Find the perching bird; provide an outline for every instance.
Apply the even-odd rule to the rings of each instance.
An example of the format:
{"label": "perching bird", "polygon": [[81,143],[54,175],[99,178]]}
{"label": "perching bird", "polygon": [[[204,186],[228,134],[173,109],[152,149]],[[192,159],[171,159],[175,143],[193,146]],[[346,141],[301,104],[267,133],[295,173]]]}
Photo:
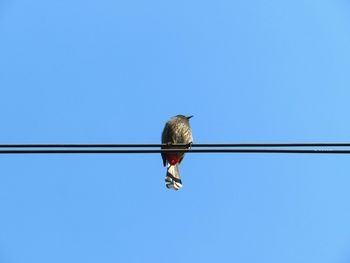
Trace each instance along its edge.
{"label": "perching bird", "polygon": [[[187,145],[179,148],[190,148],[193,140],[191,128],[189,124],[189,119],[194,116],[190,116],[178,115],[170,119],[167,123],[166,123],[162,133],[162,144],[166,144],[170,146],[162,146],[162,149],[172,148],[171,147],[172,144],[185,144]],[[184,152],[176,152],[174,153],[162,153],[163,165],[167,167],[167,171],[165,179],[166,187],[171,189],[178,190],[182,187],[182,184],[179,171],[179,165],[184,157]]]}

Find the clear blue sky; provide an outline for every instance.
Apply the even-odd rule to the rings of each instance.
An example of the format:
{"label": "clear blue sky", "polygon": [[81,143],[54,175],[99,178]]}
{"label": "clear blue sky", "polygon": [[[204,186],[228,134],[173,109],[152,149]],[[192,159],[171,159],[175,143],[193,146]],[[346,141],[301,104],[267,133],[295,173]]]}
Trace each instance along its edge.
{"label": "clear blue sky", "polygon": [[[176,114],[193,114],[192,124],[195,143],[214,143],[350,141],[349,107],[350,91],[350,4],[347,0],[239,1],[159,1],[65,0],[55,1],[33,0],[1,0],[0,5],[0,83],[1,143],[158,143],[165,120]],[[181,167],[184,188],[177,192],[167,190],[164,185],[165,172],[159,154],[145,155],[36,155],[0,156],[0,263],[119,262],[161,262],[322,263],[346,263],[350,261],[350,156],[318,155],[188,154]]]}

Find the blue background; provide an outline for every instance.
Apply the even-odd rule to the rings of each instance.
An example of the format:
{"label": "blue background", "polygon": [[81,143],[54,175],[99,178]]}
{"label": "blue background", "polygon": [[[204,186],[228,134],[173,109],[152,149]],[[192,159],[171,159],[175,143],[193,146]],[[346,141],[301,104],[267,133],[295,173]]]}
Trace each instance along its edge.
{"label": "blue background", "polygon": [[[177,114],[195,115],[191,120],[195,143],[331,142],[350,141],[349,109],[350,57],[350,4],[347,0],[239,1],[220,0],[216,1],[162,1],[62,0],[58,1],[30,0],[2,0],[0,4],[0,143],[158,143],[165,121]],[[97,155],[0,155],[0,262],[8,263],[29,262],[222,262],[262,263],[292,262],[345,263],[350,261],[350,157],[342,155],[213,154],[188,154],[181,166],[184,188],[177,192],[167,190],[164,185],[165,171],[159,154]]]}

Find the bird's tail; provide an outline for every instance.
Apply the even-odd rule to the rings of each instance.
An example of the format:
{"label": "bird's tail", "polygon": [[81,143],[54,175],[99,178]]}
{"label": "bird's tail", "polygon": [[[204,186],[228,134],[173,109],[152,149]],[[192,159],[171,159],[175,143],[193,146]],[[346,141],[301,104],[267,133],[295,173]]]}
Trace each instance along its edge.
{"label": "bird's tail", "polygon": [[168,162],[167,167],[167,171],[165,179],[166,187],[171,189],[178,190],[182,187],[182,183],[180,177],[179,169],[179,165],[178,164],[172,165],[171,166]]}

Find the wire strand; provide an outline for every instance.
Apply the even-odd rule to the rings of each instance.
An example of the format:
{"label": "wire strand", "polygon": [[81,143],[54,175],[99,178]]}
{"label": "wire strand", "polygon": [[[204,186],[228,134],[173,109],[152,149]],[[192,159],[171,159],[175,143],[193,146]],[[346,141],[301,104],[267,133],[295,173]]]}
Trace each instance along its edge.
{"label": "wire strand", "polygon": [[[171,148],[188,146],[188,144],[174,144],[170,145],[166,144],[0,144],[0,148],[154,148],[167,147]],[[196,149],[196,147],[201,148],[205,147],[208,148],[216,147],[220,148],[233,147],[231,148],[240,147],[296,147],[350,147],[350,143],[343,142],[339,143],[324,143],[319,143],[238,143],[228,144],[224,143],[214,144],[192,144],[191,147]]]}
{"label": "wire strand", "polygon": [[137,149],[133,150],[123,149],[116,150],[104,149],[82,149],[78,150],[66,149],[61,150],[59,149],[53,149],[37,150],[26,149],[22,150],[0,150],[0,154],[134,154],[157,153],[172,153],[176,152],[193,153],[278,153],[305,154],[350,154],[350,150],[342,149],[338,150],[332,149],[155,149]]}

